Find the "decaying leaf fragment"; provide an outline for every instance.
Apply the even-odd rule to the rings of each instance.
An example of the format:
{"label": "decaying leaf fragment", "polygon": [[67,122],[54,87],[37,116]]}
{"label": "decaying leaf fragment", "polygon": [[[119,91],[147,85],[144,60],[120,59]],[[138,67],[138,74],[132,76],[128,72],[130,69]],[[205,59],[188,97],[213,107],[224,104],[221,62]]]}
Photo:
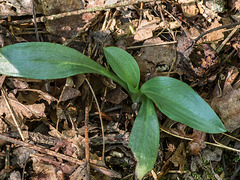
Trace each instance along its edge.
{"label": "decaying leaf fragment", "polygon": [[[240,127],[240,90],[234,85],[233,87],[232,84],[233,82],[239,73],[237,68],[231,68],[228,73],[224,86],[222,94],[216,96],[212,101],[211,106],[220,117],[228,131],[231,132],[235,130]],[[239,81],[235,83],[236,85]]]}
{"label": "decaying leaf fragment", "polygon": [[186,152],[185,147],[183,142],[181,142],[175,152],[171,159],[171,162],[175,165],[173,166],[178,167],[179,165],[179,169],[182,173],[183,172],[185,164],[186,164]]}

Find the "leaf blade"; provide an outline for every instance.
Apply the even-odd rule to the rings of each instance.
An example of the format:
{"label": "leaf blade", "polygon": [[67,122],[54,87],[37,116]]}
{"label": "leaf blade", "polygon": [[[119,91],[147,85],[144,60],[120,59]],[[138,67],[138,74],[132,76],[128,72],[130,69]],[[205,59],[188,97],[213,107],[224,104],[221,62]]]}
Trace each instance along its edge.
{"label": "leaf blade", "polygon": [[20,43],[12,45],[6,46],[0,49],[0,73],[11,76],[19,77],[23,77],[35,79],[56,79],[63,78],[83,73],[95,73],[103,75],[108,77],[112,79],[118,83],[126,89],[128,88],[125,83],[119,78],[112,73],[108,71],[103,67],[99,64],[89,58],[76,50],[59,44],[44,42],[30,42],[26,43]]}
{"label": "leaf blade", "polygon": [[140,71],[137,63],[133,57],[128,53],[120,48],[114,47],[108,47],[104,48],[104,53],[107,60],[110,65],[115,73],[124,81],[128,83],[130,85],[135,88],[138,88],[140,80]]}
{"label": "leaf blade", "polygon": [[223,124],[219,118],[209,105],[190,87],[186,84],[176,79],[168,77],[156,77],[151,79],[144,84],[143,84],[141,88],[141,92],[154,101],[160,110],[166,115],[173,120],[183,123],[193,128],[204,132],[211,133],[216,133],[225,132],[226,130]]}
{"label": "leaf blade", "polygon": [[159,130],[158,119],[154,108],[153,103],[149,98],[145,97],[144,96],[142,103],[138,116],[136,118],[130,135],[129,144],[128,144],[134,154],[134,155],[138,161],[138,163],[136,169],[136,174],[139,179],[140,179],[149,171],[153,168],[157,157],[157,155],[159,144],[159,137],[160,139]]}

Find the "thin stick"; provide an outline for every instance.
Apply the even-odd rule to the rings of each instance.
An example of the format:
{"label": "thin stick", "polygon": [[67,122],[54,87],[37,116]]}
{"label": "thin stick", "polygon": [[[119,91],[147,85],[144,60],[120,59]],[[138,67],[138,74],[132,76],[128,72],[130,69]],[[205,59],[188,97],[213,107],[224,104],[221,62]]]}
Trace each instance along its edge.
{"label": "thin stick", "polygon": [[240,139],[237,138],[225,133],[222,133],[222,134],[231,138],[240,142]]}
{"label": "thin stick", "polygon": [[199,40],[204,36],[205,36],[205,35],[210,33],[221,29],[234,27],[238,25],[240,25],[240,21],[235,23],[234,23],[221,26],[219,26],[215,28],[209,29],[211,30],[206,31],[198,36],[194,41],[195,43]]}
{"label": "thin stick", "polygon": [[75,158],[62,154],[56,152],[48,149],[45,149],[41,147],[28,143],[24,141],[17,140],[10,137],[8,137],[2,134],[0,134],[0,139],[10,142],[14,144],[17,144],[21,146],[25,147],[29,149],[34,149],[32,150],[38,151],[42,153],[46,154],[62,159],[69,161],[76,164],[83,165],[85,164],[85,162]]}
{"label": "thin stick", "polygon": [[222,49],[224,46],[234,34],[240,27],[240,25],[237,25],[231,32],[228,36],[221,44],[216,50],[217,53],[219,53]]}
{"label": "thin stick", "polygon": [[102,29],[102,31],[106,29],[107,21],[109,17],[110,13],[109,9],[106,13],[102,27],[101,31]]}
{"label": "thin stick", "polygon": [[[224,145],[220,143],[213,143],[205,141],[205,144],[211,145],[217,147],[223,148],[231,151],[238,152],[239,154],[240,150],[229,147]],[[190,141],[194,140],[192,138],[184,137],[170,132],[166,130],[162,127],[160,127],[160,130],[175,137],[179,137],[178,138]]]}
{"label": "thin stick", "polygon": [[90,180],[90,162],[89,147],[88,129],[89,117],[89,91],[88,89],[87,101],[86,99],[85,115],[85,149],[86,165],[87,166],[86,173],[86,179],[89,180]]}
{"label": "thin stick", "polygon": [[17,129],[22,140],[24,141],[25,139],[22,133],[18,122],[16,118],[16,115],[13,110],[9,102],[5,91],[4,88],[1,88],[1,91],[3,98],[4,99],[8,109],[13,119],[15,125]]}
{"label": "thin stick", "polygon": [[[45,22],[48,20],[53,20],[65,17],[76,15],[80,15],[80,14],[92,12],[97,11],[103,11],[103,10],[126,6],[141,3],[146,3],[155,1],[157,0],[138,0],[132,1],[134,0],[131,0],[127,1],[121,2],[114,4],[109,4],[101,6],[99,6],[91,8],[78,10],[70,12],[66,12],[52,15],[48,16],[44,16],[36,18],[36,22]],[[32,23],[33,21],[33,19],[27,19],[25,20],[8,22],[7,24],[9,25],[13,25],[27,23]],[[2,15],[4,15],[3,13]]]}
{"label": "thin stick", "polygon": [[32,0],[33,12],[33,20],[35,32],[37,41],[40,42],[38,30],[36,19],[36,13],[35,8],[34,1]]}
{"label": "thin stick", "polygon": [[176,41],[173,41],[169,42],[159,43],[153,44],[149,44],[137,46],[132,46],[126,47],[127,50],[136,49],[144,47],[148,47],[157,46],[168,45],[175,44],[178,42]]}
{"label": "thin stick", "polygon": [[93,89],[92,88],[92,87],[90,83],[87,79],[86,77],[85,80],[87,83],[91,91],[96,103],[99,115],[101,125],[103,140],[103,148],[102,152],[103,150],[102,155],[102,161],[104,162],[105,147],[105,142],[104,129],[103,122],[101,114],[101,110],[98,102]]}
{"label": "thin stick", "polygon": [[162,10],[162,3],[161,5],[160,3],[159,8],[160,15],[164,23],[170,34],[171,35],[173,40],[175,41],[176,40],[175,36],[172,31],[172,29],[171,31],[163,15]]}
{"label": "thin stick", "polygon": [[[56,157],[57,158],[65,160],[76,164],[84,166],[85,165],[85,161],[80,160],[76,158],[59,153],[52,150],[47,149],[28,143],[23,141],[17,140],[13,138],[6,136],[0,133],[0,139],[22,146],[26,148],[34,150],[42,153],[45,154]],[[110,176],[111,177],[121,178],[121,174],[119,174],[119,173],[101,166],[99,166],[95,164],[92,163],[90,164],[91,168],[104,174],[106,174]]]}
{"label": "thin stick", "polygon": [[167,14],[171,16],[180,26],[183,30],[188,38],[189,38],[189,35],[186,30],[179,21],[178,19],[177,19],[170,13],[166,10],[164,10]]}

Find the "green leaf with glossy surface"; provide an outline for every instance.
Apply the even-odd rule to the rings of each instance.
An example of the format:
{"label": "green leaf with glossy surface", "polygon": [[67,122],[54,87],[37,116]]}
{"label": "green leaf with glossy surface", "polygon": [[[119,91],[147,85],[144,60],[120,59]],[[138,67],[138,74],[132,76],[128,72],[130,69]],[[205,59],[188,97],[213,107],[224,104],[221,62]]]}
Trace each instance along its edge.
{"label": "green leaf with glossy surface", "polygon": [[143,99],[141,107],[138,115],[136,118],[130,135],[129,144],[128,144],[134,154],[134,155],[138,162],[136,169],[136,174],[139,179],[140,179],[149,171],[153,168],[157,157],[157,155],[159,144],[159,129],[158,120],[154,107],[153,103],[149,98],[145,97],[143,97]]}
{"label": "green leaf with glossy surface", "polygon": [[76,50],[59,44],[43,42],[30,42],[26,43],[20,43],[4,47],[0,49],[0,74],[3,74],[11,76],[22,77],[37,79],[54,79],[63,78],[82,73],[95,73],[103,75],[108,77],[112,79],[118,83],[126,89],[128,89],[126,85],[122,80],[112,73],[107,70],[99,64],[89,58]]}
{"label": "green leaf with glossy surface", "polygon": [[129,85],[130,85],[135,88],[138,88],[140,80],[140,71],[137,63],[133,57],[130,54],[123,50],[119,48],[115,47],[106,47],[108,48],[104,48],[104,53],[108,63],[109,63],[115,73],[124,81]]}
{"label": "green leaf with glossy surface", "polygon": [[204,132],[211,133],[218,133],[225,132],[226,130],[223,124],[219,118],[209,105],[190,87],[186,84],[176,79],[168,77],[156,77],[151,79],[141,86],[141,92],[154,101],[160,110],[166,115],[173,120],[183,123],[193,128]]}

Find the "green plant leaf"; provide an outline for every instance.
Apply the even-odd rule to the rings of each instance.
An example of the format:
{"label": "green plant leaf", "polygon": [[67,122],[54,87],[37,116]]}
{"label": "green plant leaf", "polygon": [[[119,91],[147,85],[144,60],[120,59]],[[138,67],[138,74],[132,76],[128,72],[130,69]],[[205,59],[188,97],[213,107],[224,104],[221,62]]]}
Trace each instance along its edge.
{"label": "green plant leaf", "polygon": [[115,73],[124,81],[129,85],[137,89],[139,85],[140,79],[140,71],[137,63],[133,57],[130,54],[123,50],[119,48],[115,47],[106,47],[108,48],[104,48],[104,53],[108,63],[109,63]]}
{"label": "green plant leaf", "polygon": [[37,79],[54,79],[63,78],[82,73],[95,73],[103,75],[112,79],[128,90],[126,83],[124,82],[118,77],[103,67],[99,64],[89,58],[76,50],[59,44],[43,42],[30,42],[26,43],[20,43],[8,46],[1,48],[0,53],[0,74],[3,74],[11,76],[23,77]]}
{"label": "green plant leaf", "polygon": [[176,79],[168,77],[156,77],[151,79],[141,86],[140,91],[155,102],[155,103],[162,112],[163,113],[173,120],[183,123],[193,128],[204,132],[211,133],[218,133],[225,132],[226,130],[223,124],[219,118],[209,105],[190,87],[186,84]]}
{"label": "green plant leaf", "polygon": [[157,157],[157,155],[159,144],[159,137],[160,139],[159,130],[158,119],[155,111],[153,103],[150,99],[145,96],[144,95],[141,107],[138,115],[136,118],[130,135],[129,144],[128,144],[134,154],[134,155],[138,162],[136,169],[136,176],[140,179],[149,171],[153,168]]}

